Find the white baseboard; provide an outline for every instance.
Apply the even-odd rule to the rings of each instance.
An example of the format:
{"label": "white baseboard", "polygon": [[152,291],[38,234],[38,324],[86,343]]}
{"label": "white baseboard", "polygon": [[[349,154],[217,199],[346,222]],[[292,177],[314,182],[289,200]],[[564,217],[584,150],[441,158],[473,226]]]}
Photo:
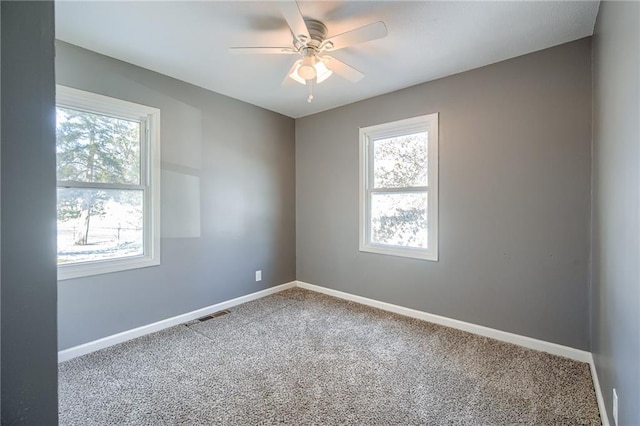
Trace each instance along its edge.
{"label": "white baseboard", "polygon": [[590,358],[589,363],[594,386],[598,406],[600,414],[601,420],[603,426],[611,426],[608,418],[605,404],[597,373],[593,356],[590,353]]}
{"label": "white baseboard", "polygon": [[297,281],[298,287],[377,308],[387,311],[457,329],[524,347],[572,359],[578,361],[588,363],[592,360],[591,353],[589,352],[565,346],[512,333],[429,313],[367,298],[303,282]]}
{"label": "white baseboard", "polygon": [[305,289],[410,317],[434,323],[528,348],[564,357],[589,364],[596,394],[597,401],[603,426],[610,426],[592,354],[589,352],[483,326],[371,299],[299,281],[293,281],[223,302],[150,324],[116,334],[67,349],[58,352],[58,362],[62,362],[120,343],[196,319],[204,316],[267,296],[296,286]]}
{"label": "white baseboard", "polygon": [[296,286],[296,281],[293,281],[223,302],[209,306],[183,314],[133,329],[109,336],[90,342],[66,349],[58,352],[58,362],[62,362],[120,343],[190,321],[204,316],[267,296]]}
{"label": "white baseboard", "polygon": [[303,282],[297,280],[297,287],[325,294],[406,316],[434,323],[521,346],[527,348],[565,357],[570,359],[589,364],[602,424],[604,426],[610,425],[592,354],[589,352],[553,343],[495,329],[424,312],[343,292]]}

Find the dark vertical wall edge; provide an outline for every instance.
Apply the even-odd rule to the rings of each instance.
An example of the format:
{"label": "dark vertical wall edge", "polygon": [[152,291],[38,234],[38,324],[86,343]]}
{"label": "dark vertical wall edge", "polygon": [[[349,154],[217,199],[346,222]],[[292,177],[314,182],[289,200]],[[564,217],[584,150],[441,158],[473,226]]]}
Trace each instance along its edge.
{"label": "dark vertical wall edge", "polygon": [[615,424],[613,420],[613,388],[617,391],[619,408],[618,425],[640,425],[640,190],[640,46],[640,3],[634,2],[602,1],[600,7],[593,38],[593,169],[591,304],[591,346],[601,390],[611,425]]}
{"label": "dark vertical wall edge", "polygon": [[[0,212],[2,211],[1,204],[1,157],[2,159],[1,150],[2,143],[1,140],[2,129],[1,131],[2,116],[1,101],[0,103]],[[0,367],[1,365],[1,347],[2,349],[1,340],[1,295],[2,291],[1,288],[1,260],[0,262]],[[2,9],[0,6],[0,65],[1,63],[2,52],[1,45],[1,39],[2,27],[1,22],[2,12],[1,14]],[[0,396],[0,420],[1,422],[2,405]],[[0,385],[2,382],[1,367],[0,369]],[[0,83],[2,79],[1,66],[0,66]],[[1,240],[1,220],[0,222],[0,242]],[[2,99],[1,92],[1,83],[0,86],[0,99]],[[0,260],[1,258],[1,242],[0,244]],[[0,387],[1,390],[1,384]]]}
{"label": "dark vertical wall edge", "polygon": [[2,424],[57,425],[57,349],[55,235],[55,88],[54,65],[54,2],[2,2],[1,6],[2,99],[1,158],[1,251],[1,388]]}
{"label": "dark vertical wall edge", "polygon": [[[1,148],[2,144],[1,139],[2,129],[1,131],[2,116],[1,101],[0,104],[0,212],[2,211],[1,204]],[[2,30],[1,20],[2,15],[1,11],[2,9],[0,6],[0,65],[1,63],[2,52],[1,45],[1,37]],[[2,294],[1,285],[1,260],[0,263],[0,320],[1,318],[1,292]],[[0,367],[1,365],[1,327],[1,319],[0,322]],[[2,405],[0,396],[0,420],[1,422]],[[1,367],[0,369],[0,385],[2,382]],[[0,81],[2,80],[1,65],[0,66]],[[0,242],[1,240],[1,221],[0,223]],[[0,99],[2,99],[1,92],[1,83],[0,86]],[[0,244],[0,260],[1,258],[1,242]],[[1,390],[1,384],[0,387]]]}

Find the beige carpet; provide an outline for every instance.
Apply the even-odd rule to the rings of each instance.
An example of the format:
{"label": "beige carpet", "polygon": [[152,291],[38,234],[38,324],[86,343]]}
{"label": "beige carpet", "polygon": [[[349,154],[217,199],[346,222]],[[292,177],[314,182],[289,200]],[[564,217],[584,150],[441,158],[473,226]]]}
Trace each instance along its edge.
{"label": "beige carpet", "polygon": [[412,319],[300,289],[292,289],[231,309],[230,314],[206,321],[181,325],[63,363],[59,366],[60,425],[74,425],[274,424],[441,425],[597,425],[600,420],[588,365],[448,328]]}

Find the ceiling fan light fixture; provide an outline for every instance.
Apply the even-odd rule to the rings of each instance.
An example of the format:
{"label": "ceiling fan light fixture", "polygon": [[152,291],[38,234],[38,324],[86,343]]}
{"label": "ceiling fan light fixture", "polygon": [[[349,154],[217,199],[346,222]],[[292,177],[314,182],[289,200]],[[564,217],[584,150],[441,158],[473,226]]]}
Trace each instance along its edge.
{"label": "ceiling fan light fixture", "polygon": [[[323,61],[316,58],[308,57],[297,61],[296,65],[293,70],[289,75],[290,78],[303,85],[306,85],[308,80],[315,80],[315,84],[320,84],[331,76],[333,72],[329,70]],[[303,68],[306,66],[311,68],[311,70]],[[304,78],[310,76],[314,76],[310,78]],[[308,65],[309,63],[313,63],[313,65]]]}
{"label": "ceiling fan light fixture", "polygon": [[320,60],[315,65],[315,69],[317,73],[316,81],[317,85],[321,83],[331,76],[333,72],[327,68],[327,67],[324,62]]}
{"label": "ceiling fan light fixture", "polygon": [[306,82],[303,78],[299,76],[298,71],[301,65],[302,60],[298,60],[293,70],[289,75],[290,78],[299,83],[304,85],[307,83]]}
{"label": "ceiling fan light fixture", "polygon": [[317,75],[315,64],[315,58],[311,56],[307,56],[303,58],[301,63],[297,70],[298,76],[305,80],[313,80]]}

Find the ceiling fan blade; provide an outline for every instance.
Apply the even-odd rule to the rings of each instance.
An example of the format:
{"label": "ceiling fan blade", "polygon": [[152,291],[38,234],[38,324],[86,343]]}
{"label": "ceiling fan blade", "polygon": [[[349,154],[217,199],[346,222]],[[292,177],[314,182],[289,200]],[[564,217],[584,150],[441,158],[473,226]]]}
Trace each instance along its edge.
{"label": "ceiling fan blade", "polygon": [[292,48],[288,47],[231,47],[228,52],[235,54],[298,54],[298,51]]}
{"label": "ceiling fan blade", "polygon": [[383,21],[378,21],[353,30],[348,31],[329,38],[322,44],[321,48],[330,51],[341,49],[352,45],[386,37],[388,33],[386,26]]}
{"label": "ceiling fan blade", "polygon": [[357,82],[361,80],[364,76],[364,74],[352,67],[328,55],[325,55],[320,58],[324,62],[328,69],[343,77],[352,82]]}
{"label": "ceiling fan blade", "polygon": [[296,67],[301,60],[296,60],[290,69],[287,73],[284,80],[282,81],[281,85],[283,86],[287,86],[292,85],[296,83],[297,82],[290,77],[290,76],[294,71]]}
{"label": "ceiling fan blade", "polygon": [[280,10],[295,38],[303,44],[310,40],[309,32],[304,20],[303,16],[300,11],[298,3],[294,0],[287,0],[289,1],[278,2]]}

